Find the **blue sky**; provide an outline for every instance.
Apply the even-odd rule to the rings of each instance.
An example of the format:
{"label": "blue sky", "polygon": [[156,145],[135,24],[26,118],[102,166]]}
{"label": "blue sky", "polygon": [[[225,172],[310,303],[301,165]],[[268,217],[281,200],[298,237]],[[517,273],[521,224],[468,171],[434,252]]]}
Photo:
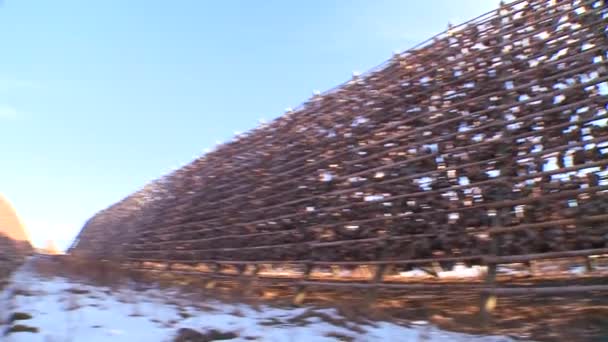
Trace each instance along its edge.
{"label": "blue sky", "polygon": [[52,237],[62,249],[66,247],[90,216],[178,166],[186,163],[217,143],[256,126],[260,119],[269,120],[304,101],[316,90],[327,90],[350,78],[353,71],[364,71],[388,59],[395,50],[404,50],[445,29],[448,22],[458,23],[495,8],[498,0],[433,0],[425,1],[391,0],[223,1],[185,0],[172,1],[146,0],[3,0],[0,9],[0,191],[12,201],[36,243],[40,245]]}

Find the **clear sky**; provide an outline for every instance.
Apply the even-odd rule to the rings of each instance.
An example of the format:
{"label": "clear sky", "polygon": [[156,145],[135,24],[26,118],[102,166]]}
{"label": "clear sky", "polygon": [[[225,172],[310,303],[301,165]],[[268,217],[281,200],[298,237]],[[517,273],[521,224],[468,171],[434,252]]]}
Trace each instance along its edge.
{"label": "clear sky", "polygon": [[316,90],[327,90],[349,79],[353,71],[364,71],[388,59],[395,50],[402,51],[445,29],[448,22],[458,23],[495,8],[498,0],[309,0],[303,1],[233,0],[0,0],[0,192],[12,201],[37,245],[43,245],[48,238],[55,239],[60,248],[65,248],[90,216],[178,166],[186,163],[217,143],[256,126],[260,119],[269,120],[304,101]]}

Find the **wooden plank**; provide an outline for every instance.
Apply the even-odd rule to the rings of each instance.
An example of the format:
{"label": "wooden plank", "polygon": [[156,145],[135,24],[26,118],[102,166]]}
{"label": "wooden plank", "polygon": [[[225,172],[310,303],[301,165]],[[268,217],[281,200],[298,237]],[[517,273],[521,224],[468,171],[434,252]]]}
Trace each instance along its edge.
{"label": "wooden plank", "polygon": [[522,255],[500,256],[488,256],[484,258],[486,262],[491,263],[501,264],[516,263],[520,263],[530,261],[547,259],[570,258],[575,257],[597,255],[608,254],[608,248],[603,248],[599,249],[595,249],[579,250],[570,251],[554,252],[531,254]]}
{"label": "wooden plank", "polygon": [[486,289],[483,291],[499,295],[549,295],[570,294],[596,292],[608,292],[608,285],[578,285],[576,286],[567,286],[545,287],[522,287],[514,288],[515,287],[508,288],[504,287],[498,288]]}

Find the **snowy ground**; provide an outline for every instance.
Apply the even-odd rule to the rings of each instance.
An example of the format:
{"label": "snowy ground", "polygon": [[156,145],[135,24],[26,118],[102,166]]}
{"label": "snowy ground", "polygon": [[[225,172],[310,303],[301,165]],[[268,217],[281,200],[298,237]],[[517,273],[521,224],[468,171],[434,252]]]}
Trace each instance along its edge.
{"label": "snowy ground", "polygon": [[[235,333],[239,336],[231,341],[386,341],[508,341],[501,337],[480,337],[443,331],[425,322],[413,322],[409,327],[383,322],[366,325],[355,324],[339,316],[334,310],[306,308],[283,309],[263,306],[256,308],[242,304],[228,304],[213,300],[194,301],[179,296],[172,290],[149,289],[136,291],[128,288],[114,289],[77,283],[61,277],[49,278],[41,277],[33,271],[28,264],[13,275],[11,282],[0,295],[0,340],[9,342],[32,341],[50,342],[77,341],[126,341],[130,342],[145,341],[172,341],[179,328],[189,328],[202,332],[212,329]],[[4,336],[5,331],[16,324],[37,328],[38,332],[14,332]],[[10,321],[10,317],[16,313],[32,315],[30,319]]]}

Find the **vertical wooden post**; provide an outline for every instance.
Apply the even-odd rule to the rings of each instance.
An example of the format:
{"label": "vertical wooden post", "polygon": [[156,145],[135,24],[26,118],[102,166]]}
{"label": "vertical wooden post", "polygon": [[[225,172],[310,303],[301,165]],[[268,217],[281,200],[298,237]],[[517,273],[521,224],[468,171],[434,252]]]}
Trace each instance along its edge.
{"label": "vertical wooden post", "polygon": [[[500,145],[498,149],[501,156],[507,156],[507,161],[500,170],[500,177],[504,179],[512,188],[513,184],[511,180],[512,172],[515,167],[513,158],[510,158],[513,153],[512,149],[515,145],[515,141],[510,137],[510,133],[505,123],[501,131],[505,140],[505,144]],[[491,314],[497,306],[497,296],[492,292],[483,292],[481,298],[481,305],[480,310],[481,322],[484,327],[490,323],[491,319]],[[493,259],[488,263],[486,263],[487,269],[485,280],[485,284],[489,289],[496,287],[497,265]],[[505,8],[505,3],[501,0],[499,6],[497,13],[499,29],[500,33],[498,37],[498,44],[502,43],[504,38],[502,34],[503,28],[503,18],[502,13]],[[504,225],[503,215],[505,208],[499,207],[496,212],[491,226],[498,227]],[[490,248],[489,252],[490,256],[497,256],[499,248],[497,238],[495,234],[490,234]],[[498,72],[496,76],[500,76]]]}
{"label": "vertical wooden post", "polygon": [[248,264],[236,264],[235,267],[237,271],[237,291],[238,291],[244,296],[248,295],[246,289],[248,288],[248,284],[246,272],[248,267]]}
{"label": "vertical wooden post", "polygon": [[[310,275],[314,267],[314,261],[316,260],[315,249],[313,245],[305,242],[302,245],[308,248],[309,254],[309,261],[304,264],[304,271],[302,277],[301,277],[303,281],[307,281],[310,279]],[[306,286],[300,283],[296,288],[296,292],[293,300],[293,304],[298,306],[302,304],[306,297]],[[305,232],[306,235],[311,233]],[[298,228],[301,230],[303,228]]]}
{"label": "vertical wooden post", "polygon": [[[483,292],[481,296],[480,311],[481,324],[485,327],[490,323],[491,319],[491,313],[495,308],[497,304],[497,299],[496,295],[490,292]],[[488,287],[494,287],[496,279],[497,271],[497,265],[493,262],[486,262],[487,270],[485,278],[485,285]],[[497,243],[496,238],[492,235],[490,245],[490,255],[495,256],[497,253]],[[495,223],[500,220],[496,219]],[[497,216],[499,215],[497,211]]]}
{"label": "vertical wooden post", "polygon": [[256,303],[260,296],[256,293],[255,288],[257,284],[258,276],[259,272],[262,270],[262,266],[258,264],[252,264],[253,268],[250,275],[246,279],[246,283],[243,289],[243,292],[246,298],[252,298]]}
{"label": "vertical wooden post", "polygon": [[[483,292],[481,298],[480,313],[482,326],[487,326],[491,321],[491,315],[497,305],[497,296],[491,292]],[[493,288],[496,286],[497,268],[497,264],[493,261],[486,262],[487,270],[485,278],[485,284],[487,288]],[[495,227],[499,227],[504,223],[503,216],[505,213],[506,208],[498,208],[494,217],[492,225]],[[497,256],[499,247],[496,235],[492,234],[490,237],[490,241],[489,252],[490,256]]]}
{"label": "vertical wooden post", "polygon": [[[215,278],[212,278],[206,283],[205,288],[208,289],[212,289],[216,286],[216,282],[217,283]],[[212,274],[214,275],[219,273],[220,269],[220,265],[216,263],[212,264],[212,266],[213,271]]]}
{"label": "vertical wooden post", "polygon": [[587,272],[591,272],[595,270],[594,269],[593,261],[589,256],[585,256],[585,267]]}
{"label": "vertical wooden post", "polygon": [[382,281],[383,279],[384,273],[387,268],[387,266],[386,264],[382,264],[377,266],[375,271],[373,281],[374,283],[378,283]]}
{"label": "vertical wooden post", "polygon": [[[375,272],[373,277],[371,281],[375,286],[368,291],[365,297],[365,303],[368,308],[375,302],[377,298],[378,290],[377,285],[383,281],[385,272],[387,271],[387,264],[380,264],[375,267]],[[378,261],[385,259],[388,245],[389,241],[389,237],[385,236],[380,244],[380,248],[377,252],[376,259]]]}
{"label": "vertical wooden post", "polygon": [[[302,284],[301,284],[296,288],[296,293],[293,300],[293,304],[296,305],[301,305],[305,299],[306,297],[306,286]],[[314,265],[311,263],[307,263],[305,266],[304,273],[302,277],[303,280],[309,280],[310,275],[312,271]]]}
{"label": "vertical wooden post", "polygon": [[[375,285],[377,285],[383,281],[384,275],[387,269],[387,264],[376,265],[374,275],[371,282]],[[378,290],[377,286],[372,287],[366,294],[365,299],[365,303],[368,308],[374,303],[377,298]]]}
{"label": "vertical wooden post", "polygon": [[234,267],[236,267],[239,280],[239,282],[242,284],[240,285],[244,285],[244,281],[246,276],[247,266],[249,265],[245,264],[238,264]]}
{"label": "vertical wooden post", "polygon": [[242,290],[247,294],[253,293],[252,292],[252,290],[255,285],[258,275],[259,272],[261,268],[258,264],[253,264],[253,269],[244,289]]}

